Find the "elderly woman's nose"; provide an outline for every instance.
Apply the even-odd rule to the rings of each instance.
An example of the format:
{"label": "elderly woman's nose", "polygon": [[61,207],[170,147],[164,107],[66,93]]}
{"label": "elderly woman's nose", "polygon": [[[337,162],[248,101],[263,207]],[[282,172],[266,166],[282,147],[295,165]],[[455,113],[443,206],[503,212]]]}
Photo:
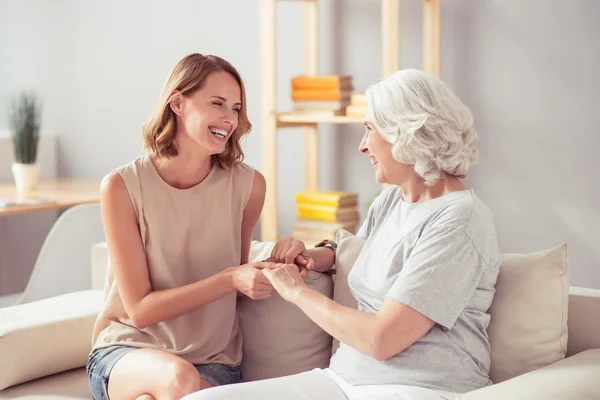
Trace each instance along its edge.
{"label": "elderly woman's nose", "polygon": [[364,153],[368,151],[367,144],[367,137],[366,132],[359,145],[359,152]]}

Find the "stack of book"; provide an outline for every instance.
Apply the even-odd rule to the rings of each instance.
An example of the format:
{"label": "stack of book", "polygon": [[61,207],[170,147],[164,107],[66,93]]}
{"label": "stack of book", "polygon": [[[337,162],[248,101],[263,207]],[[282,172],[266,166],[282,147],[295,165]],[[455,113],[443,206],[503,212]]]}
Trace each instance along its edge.
{"label": "stack of book", "polygon": [[296,194],[296,203],[298,220],[293,233],[294,238],[301,240],[307,245],[311,247],[324,239],[335,240],[336,232],[340,229],[344,229],[352,233],[356,233],[357,227],[359,221],[358,204],[358,194],[338,191],[305,191]]}
{"label": "stack of book", "polygon": [[293,103],[293,112],[299,114],[321,115],[326,116],[344,115],[346,107],[349,105],[353,88],[351,76],[332,75],[328,76],[311,76],[303,75],[291,78],[291,96]]}
{"label": "stack of book", "polygon": [[365,117],[367,112],[367,99],[365,93],[356,93],[351,96],[351,100],[350,104],[346,107],[346,115],[349,116]]}

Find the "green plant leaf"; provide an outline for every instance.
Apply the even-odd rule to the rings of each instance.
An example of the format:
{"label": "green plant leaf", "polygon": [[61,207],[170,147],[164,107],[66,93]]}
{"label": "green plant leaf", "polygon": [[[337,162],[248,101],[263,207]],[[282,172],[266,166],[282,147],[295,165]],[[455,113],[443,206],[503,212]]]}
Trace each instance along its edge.
{"label": "green plant leaf", "polygon": [[35,164],[37,157],[37,152],[39,140],[39,133],[41,121],[41,115],[42,103],[37,94],[32,91],[23,91],[17,96],[13,98],[9,111],[9,121],[14,147],[15,162],[26,164]]}

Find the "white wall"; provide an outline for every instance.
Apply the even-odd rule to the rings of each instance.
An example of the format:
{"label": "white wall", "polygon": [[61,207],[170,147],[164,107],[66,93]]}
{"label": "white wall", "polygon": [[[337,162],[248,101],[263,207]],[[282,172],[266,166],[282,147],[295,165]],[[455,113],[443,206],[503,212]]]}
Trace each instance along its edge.
{"label": "white wall", "polygon": [[[600,15],[600,3],[594,0],[527,0],[444,0],[443,5],[443,77],[474,110],[481,139],[481,161],[468,180],[495,213],[502,251],[523,252],[568,243],[574,284],[600,288],[600,191],[596,185],[600,161],[592,156],[600,146],[597,128],[600,122],[600,86],[594,73],[600,63],[599,26],[593,18]],[[5,109],[8,93],[24,86],[38,87],[46,99],[44,122],[58,137],[59,173],[64,176],[97,178],[141,153],[140,127],[157,100],[164,79],[175,62],[189,52],[216,53],[236,65],[247,83],[250,118],[255,127],[245,146],[248,163],[260,168],[258,0],[89,1],[67,0],[0,0],[0,109]],[[381,76],[379,0],[321,0],[321,73],[351,73],[357,89],[362,90]],[[359,126],[323,127],[321,187],[359,191],[364,208],[379,190],[367,161],[356,151],[362,132]],[[289,77],[302,71],[302,9],[300,4],[284,2],[278,6],[278,61],[279,103],[282,110],[289,106]],[[293,193],[304,185],[304,141],[300,130],[282,130],[279,138],[281,234],[290,234],[294,222]],[[421,1],[403,0],[402,67],[421,67]],[[0,112],[0,129],[6,129],[5,114]]]}
{"label": "white wall", "polygon": [[[505,252],[527,252],[568,243],[573,285],[600,288],[600,190],[598,186],[600,173],[600,80],[597,72],[600,68],[600,2],[593,0],[502,0],[444,0],[442,4],[442,77],[474,111],[480,142],[481,161],[473,170],[467,180],[492,210],[495,216],[501,249]],[[350,0],[340,9],[344,23],[341,60],[344,67],[356,66],[359,81],[376,79],[373,66],[379,67],[377,33],[379,28],[377,11],[372,2]],[[402,66],[421,68],[421,2],[404,0]],[[353,167],[360,128],[353,128],[358,132],[347,135],[353,139],[344,149],[343,156],[347,166]]]}
{"label": "white wall", "polygon": [[456,80],[460,82],[462,95],[470,102],[478,119],[478,128],[482,135],[481,156],[483,161],[470,181],[488,202],[496,214],[502,248],[512,251],[527,251],[566,242],[569,246],[569,258],[573,269],[572,282],[577,285],[600,287],[600,159],[597,154],[600,147],[600,82],[597,73],[600,67],[600,2],[592,0],[563,1],[562,0],[521,2],[501,6],[498,2],[480,2],[463,21],[463,39],[468,50],[465,55],[469,61],[461,73],[456,72]]}

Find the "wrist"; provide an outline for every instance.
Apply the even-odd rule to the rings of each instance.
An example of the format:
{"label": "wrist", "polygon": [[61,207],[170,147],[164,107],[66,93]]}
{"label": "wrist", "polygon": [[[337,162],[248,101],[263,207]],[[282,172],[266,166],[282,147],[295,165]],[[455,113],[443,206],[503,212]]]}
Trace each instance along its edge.
{"label": "wrist", "polygon": [[237,289],[235,285],[235,274],[237,267],[229,267],[220,273],[223,281],[225,285],[229,290],[230,291],[237,291]]}
{"label": "wrist", "polygon": [[319,247],[317,248],[312,248],[308,250],[307,249],[308,253],[314,262],[314,269],[318,272],[324,273],[330,271],[333,267],[335,260],[336,255],[334,249],[327,247]]}

